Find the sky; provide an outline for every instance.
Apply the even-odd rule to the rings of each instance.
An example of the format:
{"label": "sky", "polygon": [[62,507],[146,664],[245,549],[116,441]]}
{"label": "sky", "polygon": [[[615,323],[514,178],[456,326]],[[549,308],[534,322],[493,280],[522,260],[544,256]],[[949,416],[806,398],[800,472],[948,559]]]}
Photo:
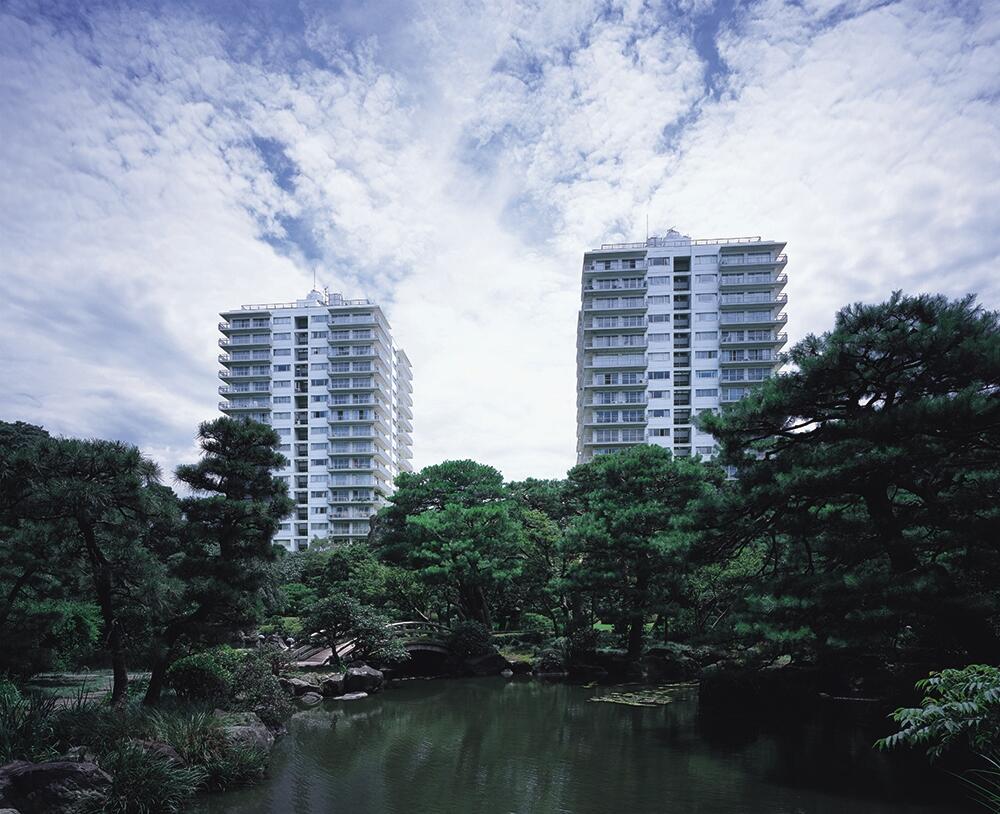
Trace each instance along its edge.
{"label": "sky", "polygon": [[575,462],[575,337],[583,250],[608,242],[640,240],[673,227],[696,238],[755,235],[787,241],[790,340],[831,327],[837,307],[882,300],[894,289],[978,295],[983,306],[1000,309],[1000,1],[677,0],[673,3],[512,0],[93,2],[0,0],[0,419],[39,423],[55,434],[121,439],[138,445],[168,470],[195,457],[197,423],[217,416],[217,313],[241,304],[301,299],[314,284],[381,302],[414,371],[414,464],[419,467],[455,457],[492,463],[509,478],[562,476]]}

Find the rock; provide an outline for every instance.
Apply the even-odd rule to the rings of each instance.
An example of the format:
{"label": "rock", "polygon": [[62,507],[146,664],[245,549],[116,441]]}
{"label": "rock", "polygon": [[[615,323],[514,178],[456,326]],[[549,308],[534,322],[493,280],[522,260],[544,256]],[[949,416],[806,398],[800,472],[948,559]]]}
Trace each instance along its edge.
{"label": "rock", "polygon": [[500,675],[505,678],[510,678],[514,676],[514,673],[512,669],[505,669],[500,672]]}
{"label": "rock", "polygon": [[278,680],[284,690],[295,696],[301,696],[307,693],[313,693],[323,695],[320,686],[298,678],[283,678]]}
{"label": "rock", "polygon": [[94,763],[78,761],[58,761],[40,764],[18,761],[0,767],[0,806],[12,807],[22,814],[69,814],[85,808],[99,809],[111,786],[112,778]]}
{"label": "rock", "polygon": [[510,668],[515,675],[526,675],[532,673],[532,667],[531,662],[515,660],[510,662]]}
{"label": "rock", "polygon": [[0,814],[21,814],[16,809],[10,808],[0,808]]}
{"label": "rock", "polygon": [[474,676],[481,676],[499,675],[505,670],[510,670],[510,663],[499,653],[494,652],[480,656],[467,658],[463,663],[463,668],[465,672]]}
{"label": "rock", "polygon": [[65,753],[57,759],[67,761],[84,761],[93,763],[97,763],[96,756],[88,747],[82,746],[75,746],[67,749]]}
{"label": "rock", "polygon": [[333,700],[344,701],[350,701],[357,700],[368,697],[368,693],[364,692],[351,692],[334,698]]}
{"label": "rock", "polygon": [[358,667],[349,667],[344,676],[344,690],[349,694],[357,692],[374,693],[380,691],[384,683],[384,677],[382,672],[371,667],[366,665]]}
{"label": "rock", "polygon": [[217,709],[214,713],[216,717],[221,719],[224,734],[230,742],[259,747],[268,750],[274,745],[275,736],[254,712],[229,712]]}
{"label": "rock", "polygon": [[668,642],[652,646],[646,652],[643,658],[643,664],[649,677],[659,680],[676,681],[688,679],[697,675],[700,665],[696,649],[684,644],[672,642]]}
{"label": "rock", "polygon": [[141,747],[146,753],[160,757],[179,765],[183,765],[184,761],[176,750],[170,745],[166,743],[152,740],[132,739],[132,743]]}
{"label": "rock", "polygon": [[322,679],[319,683],[320,689],[323,696],[328,697],[342,695],[345,690],[345,676],[342,672],[336,674],[332,674]]}
{"label": "rock", "polygon": [[308,692],[297,698],[297,701],[308,706],[313,706],[322,702],[323,697],[320,693]]}

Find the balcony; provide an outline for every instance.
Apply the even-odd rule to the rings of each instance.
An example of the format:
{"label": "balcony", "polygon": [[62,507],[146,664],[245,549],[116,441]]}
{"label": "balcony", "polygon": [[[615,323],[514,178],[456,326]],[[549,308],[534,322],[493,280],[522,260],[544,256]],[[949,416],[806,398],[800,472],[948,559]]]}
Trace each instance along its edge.
{"label": "balcony", "polygon": [[596,345],[592,344],[583,346],[585,350],[590,351],[622,350],[626,351],[634,349],[644,349],[648,347],[647,342],[642,340],[642,342],[626,344],[600,344]]}
{"label": "balcony", "polygon": [[647,268],[647,261],[644,259],[628,259],[626,260],[598,261],[592,262],[583,266],[584,273],[593,273],[631,271],[642,270]]}
{"label": "balcony", "polygon": [[787,264],[787,255],[781,254],[774,258],[769,255],[766,258],[762,257],[745,257],[741,255],[731,256],[723,254],[720,258],[719,266],[751,266],[755,265],[774,266],[783,266]]}
{"label": "balcony", "polygon": [[[787,314],[782,313],[775,316],[768,313],[763,313],[759,315],[754,315],[749,313],[732,312],[720,314],[720,324],[725,326],[736,325],[770,325],[783,324],[787,322]],[[746,307],[745,303],[742,307]]]}
{"label": "balcony", "polygon": [[252,371],[246,372],[240,371],[220,370],[217,374],[220,379],[226,380],[231,379],[270,378],[270,371],[266,372],[256,372]]}
{"label": "balcony", "polygon": [[219,346],[225,348],[238,348],[258,346],[267,346],[271,344],[270,334],[264,334],[260,335],[238,335],[234,337],[225,337],[218,340]]}
{"label": "balcony", "polygon": [[221,410],[271,409],[271,404],[269,400],[242,400],[235,402],[227,401],[219,402],[218,407]]}
{"label": "balcony", "polygon": [[625,300],[618,300],[610,304],[606,303],[589,302],[584,302],[583,309],[585,313],[616,311],[625,311],[646,310],[646,305],[645,298],[630,298]]}
{"label": "balcony", "polygon": [[260,393],[270,393],[270,386],[268,382],[260,382],[252,387],[239,387],[232,385],[225,385],[219,386],[218,391],[220,395],[234,394],[247,393],[245,394]]}
{"label": "balcony", "polygon": [[[763,337],[756,336],[751,338],[744,336],[736,338],[727,337],[724,331],[719,343],[723,345],[765,345],[770,346],[775,349],[779,348],[787,342],[787,334],[783,332],[776,335],[772,333],[769,336]],[[744,334],[747,332],[739,332]]]}
{"label": "balcony", "polygon": [[759,292],[765,295],[763,298],[749,294],[745,295],[729,294],[720,297],[720,305],[722,309],[730,310],[734,309],[745,308],[748,306],[767,306],[772,307],[786,304],[788,299],[787,294],[781,294],[777,296],[773,296],[767,292]]}
{"label": "balcony", "polygon": [[781,288],[787,283],[787,274],[774,275],[767,273],[762,275],[754,274],[722,274],[719,281],[720,290],[737,287],[741,288],[754,287]]}
{"label": "balcony", "polygon": [[584,362],[584,367],[589,369],[642,367],[646,367],[646,359],[645,354],[630,354],[625,356],[611,355],[598,355]]}

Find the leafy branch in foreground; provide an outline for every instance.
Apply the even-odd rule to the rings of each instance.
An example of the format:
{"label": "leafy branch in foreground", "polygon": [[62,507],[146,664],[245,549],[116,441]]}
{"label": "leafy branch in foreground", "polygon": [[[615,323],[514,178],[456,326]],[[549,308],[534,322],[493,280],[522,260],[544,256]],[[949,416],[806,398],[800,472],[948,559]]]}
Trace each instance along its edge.
{"label": "leafy branch in foreground", "polygon": [[939,757],[945,750],[963,740],[976,752],[988,752],[1000,747],[1000,668],[978,664],[973,664],[961,669],[948,669],[930,674],[928,678],[920,680],[915,686],[924,693],[920,708],[899,708],[889,716],[900,726],[899,731],[876,742],[876,748],[887,749],[902,745],[926,747],[927,754],[932,759]]}

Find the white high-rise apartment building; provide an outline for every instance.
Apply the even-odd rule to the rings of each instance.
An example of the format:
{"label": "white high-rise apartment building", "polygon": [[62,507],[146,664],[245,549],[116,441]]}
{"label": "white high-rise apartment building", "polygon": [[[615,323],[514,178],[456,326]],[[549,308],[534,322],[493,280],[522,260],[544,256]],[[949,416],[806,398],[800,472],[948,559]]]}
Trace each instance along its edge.
{"label": "white high-rise apartment building", "polygon": [[713,456],[717,450],[712,436],[699,432],[692,418],[705,410],[718,411],[721,405],[741,399],[757,383],[771,376],[778,367],[778,354],[785,341],[785,268],[784,242],[764,240],[758,237],[694,240],[671,230],[665,237],[652,237],[641,243],[607,244],[584,254],[577,351],[577,455],[579,463],[640,443],[658,444],[681,456]]}
{"label": "white high-rise apartment building", "polygon": [[314,538],[328,538],[335,543],[366,538],[370,519],[391,492],[396,474],[411,470],[412,391],[410,363],[405,353],[393,344],[390,327],[380,307],[369,299],[343,299],[341,295],[312,291],[305,299],[288,303],[249,305],[222,313],[221,365],[220,408],[228,416],[252,418],[272,425],[281,438],[280,450],[290,463],[280,472],[296,505],[291,516],[282,523],[274,542],[293,550],[305,550]]}

